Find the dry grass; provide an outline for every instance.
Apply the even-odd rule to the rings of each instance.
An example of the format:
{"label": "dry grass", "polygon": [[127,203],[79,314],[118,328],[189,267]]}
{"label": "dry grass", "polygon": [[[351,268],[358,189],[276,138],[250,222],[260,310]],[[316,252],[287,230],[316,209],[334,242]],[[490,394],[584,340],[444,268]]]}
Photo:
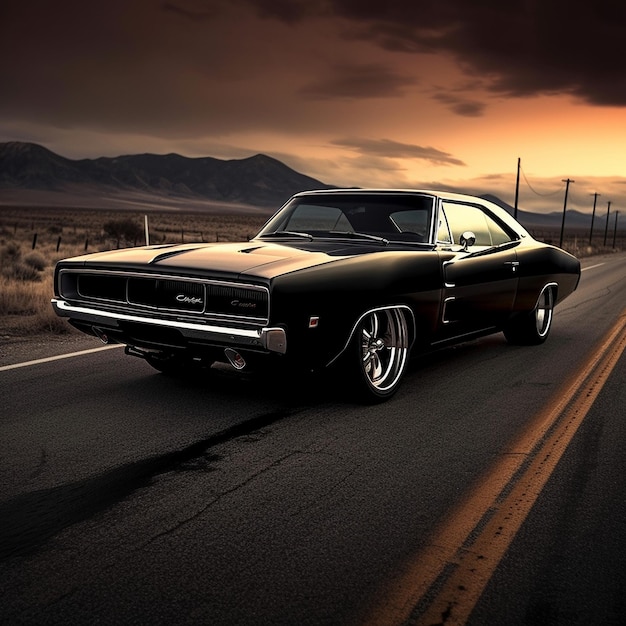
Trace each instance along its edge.
{"label": "dry grass", "polygon": [[0,333],[5,336],[45,333],[66,333],[71,331],[71,327],[54,313],[50,304],[50,300],[52,293],[52,271],[47,271],[40,281],[34,282],[4,278],[0,278],[0,314],[2,318],[0,325]]}
{"label": "dry grass", "polygon": [[[66,321],[56,317],[49,302],[53,294],[53,280],[54,266],[58,260],[91,252],[144,244],[144,216],[131,214],[127,211],[102,211],[82,209],[29,209],[0,207],[0,336],[5,338],[44,333],[68,333],[73,331]],[[149,213],[150,244],[204,241],[246,241],[255,234],[267,219],[267,215],[206,215],[198,213]],[[106,234],[105,225],[113,220],[129,220],[136,222],[142,235],[138,241],[117,240]]]}

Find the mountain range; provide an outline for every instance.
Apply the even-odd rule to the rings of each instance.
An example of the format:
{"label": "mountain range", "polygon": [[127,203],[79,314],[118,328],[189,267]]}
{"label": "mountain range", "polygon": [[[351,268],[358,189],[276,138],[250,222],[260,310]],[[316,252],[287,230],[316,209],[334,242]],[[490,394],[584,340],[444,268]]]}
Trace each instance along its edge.
{"label": "mountain range", "polygon": [[[190,158],[175,154],[160,155],[144,154],[74,160],[63,157],[38,144],[22,142],[0,143],[0,203],[24,206],[58,205],[91,206],[105,208],[138,207],[171,208],[208,210],[212,207],[236,211],[275,210],[297,191],[334,187],[295,171],[280,161],[262,154],[238,160],[222,160],[211,157]],[[526,227],[551,229],[560,227],[562,216],[560,212],[541,214],[519,210],[518,219]],[[592,216],[569,209],[567,216],[567,228],[589,229]],[[493,195],[486,194],[482,196],[513,214],[514,208]]]}
{"label": "mountain range", "polygon": [[278,160],[262,154],[239,160],[222,160],[210,157],[190,158],[174,154],[161,155],[149,154],[128,155],[111,158],[104,157],[93,159],[69,160],[37,144],[17,142],[0,143],[0,189],[62,192],[92,189],[100,193],[107,192],[118,194],[126,192],[150,194],[188,200],[208,200],[221,203],[277,208],[297,191],[329,187],[314,178],[298,173]]}

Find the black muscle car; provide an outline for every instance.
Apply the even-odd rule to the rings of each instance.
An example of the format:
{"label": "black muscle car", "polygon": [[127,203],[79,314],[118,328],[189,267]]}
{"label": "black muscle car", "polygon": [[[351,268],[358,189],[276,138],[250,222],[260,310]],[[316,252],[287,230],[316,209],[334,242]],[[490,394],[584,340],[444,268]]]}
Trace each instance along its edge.
{"label": "black muscle car", "polygon": [[510,344],[540,344],[549,336],[554,307],[576,289],[581,273],[578,259],[560,249],[537,241],[502,208],[478,197],[434,191],[341,189],[296,193],[265,225],[254,239],[240,243],[160,245],[96,253],[60,261],[56,268],[53,308],[75,327],[106,342],[124,342],[128,354],[140,356],[159,371],[178,374],[220,361],[241,369],[257,366],[282,368],[286,371],[312,371],[335,367],[339,376],[366,401],[382,401],[396,392],[412,353],[502,330]]}

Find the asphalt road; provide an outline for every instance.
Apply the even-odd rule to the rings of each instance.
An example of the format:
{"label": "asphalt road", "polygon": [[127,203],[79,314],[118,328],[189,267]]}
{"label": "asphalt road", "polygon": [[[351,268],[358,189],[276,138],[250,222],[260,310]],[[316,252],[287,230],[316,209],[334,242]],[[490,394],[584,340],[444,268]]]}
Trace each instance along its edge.
{"label": "asphalt road", "polygon": [[[449,602],[433,621],[426,609],[444,586],[446,574],[435,575],[426,597],[415,598],[405,589],[419,588],[433,562],[422,560],[439,538],[457,555],[474,550],[442,533],[451,519],[461,526],[466,511],[480,511],[485,488],[498,479],[498,464],[515,456],[510,446],[552,409],[607,335],[626,314],[626,254],[585,259],[580,288],[557,309],[549,342],[539,347],[511,347],[500,334],[430,354],[413,363],[400,391],[390,402],[370,408],[349,403],[317,381],[299,389],[275,381],[241,377],[221,368],[198,380],[173,381],[116,348],[10,369],[6,366],[62,352],[56,343],[37,348],[36,354],[0,354],[0,624],[266,624],[467,623],[473,625],[621,625],[626,623],[626,387],[626,355],[622,353],[594,386],[596,395],[527,511],[518,513],[519,523],[501,556],[490,555],[492,564],[474,602],[462,601],[465,617]],[[482,534],[483,521],[470,532],[472,539]],[[398,612],[390,598],[405,604],[406,613]],[[77,347],[98,348],[88,338]],[[456,561],[444,561],[446,571],[456,568]],[[504,491],[513,491],[517,473]]]}

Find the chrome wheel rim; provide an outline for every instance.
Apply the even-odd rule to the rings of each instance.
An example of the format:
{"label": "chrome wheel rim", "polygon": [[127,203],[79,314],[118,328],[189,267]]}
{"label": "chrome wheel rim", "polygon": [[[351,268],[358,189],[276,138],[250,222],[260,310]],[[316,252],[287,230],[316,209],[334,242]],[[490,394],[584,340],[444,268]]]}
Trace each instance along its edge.
{"label": "chrome wheel rim", "polygon": [[385,392],[391,390],[398,382],[404,370],[408,354],[409,342],[408,327],[405,315],[399,309],[385,309],[369,313],[361,323],[361,364],[365,378],[371,388],[378,392]]}
{"label": "chrome wheel rim", "polygon": [[537,334],[541,337],[543,337],[548,333],[551,324],[554,304],[553,301],[553,293],[551,288],[547,287],[541,293],[535,312],[535,318]]}

